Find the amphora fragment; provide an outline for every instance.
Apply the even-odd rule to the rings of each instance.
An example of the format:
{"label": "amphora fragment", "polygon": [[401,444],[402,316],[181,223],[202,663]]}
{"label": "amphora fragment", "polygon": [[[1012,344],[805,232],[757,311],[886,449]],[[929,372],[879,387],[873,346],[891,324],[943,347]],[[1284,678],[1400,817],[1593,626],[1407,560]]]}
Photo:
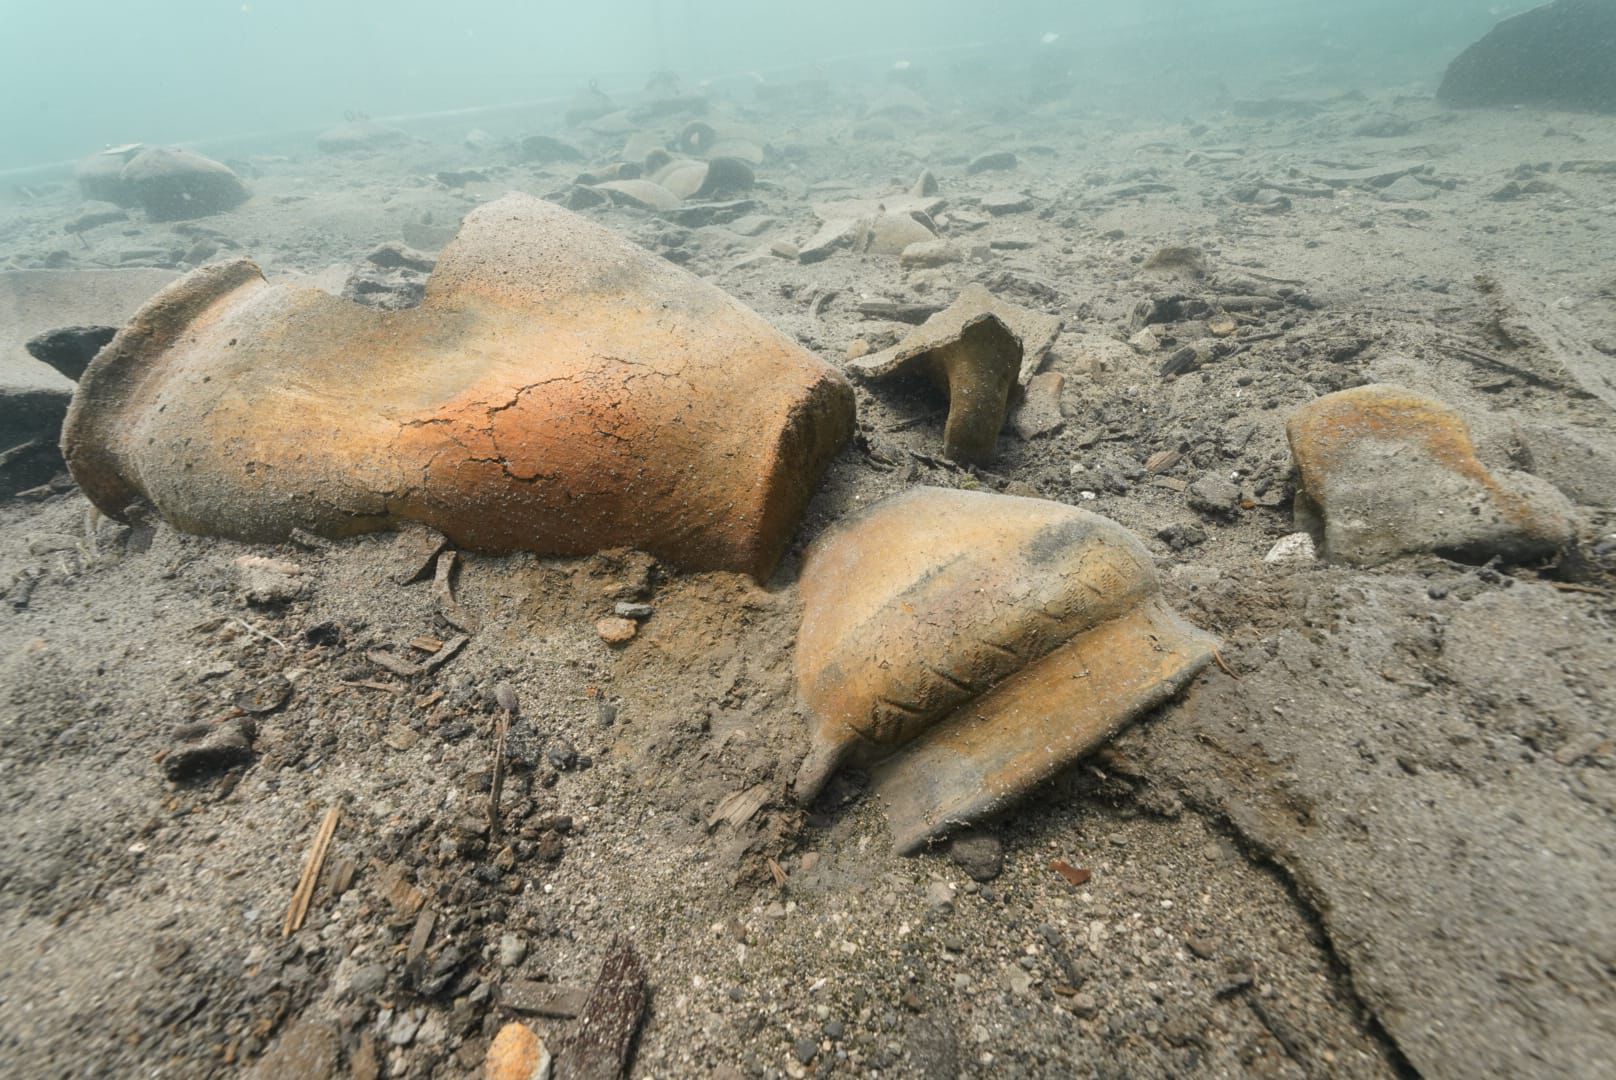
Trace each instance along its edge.
{"label": "amphora fragment", "polygon": [[1101,744],[1134,718],[1177,692],[1212,657],[1213,639],[1185,623],[1161,600],[1149,553],[1129,531],[1103,517],[1050,501],[935,488],[917,488],[880,503],[860,518],[836,528],[812,546],[800,581],[805,611],[795,657],[799,694],[815,719],[812,746],[794,785],[799,799],[811,799],[843,763],[873,763],[874,788],[885,802],[896,846],[901,852],[1002,809]]}
{"label": "amphora fragment", "polygon": [[295,527],[333,538],[411,521],[429,524],[466,549],[569,555],[616,547],[638,547],[677,567],[770,574],[826,464],[850,435],[854,400],[845,379],[727,294],[575,214],[530,196],[511,195],[473,211],[441,255],[419,307],[376,311],[307,287],[269,283],[250,260],[199,268],[156,295],[97,357],[79,383],[64,430],[63,449],[76,480],[98,508],[115,518],[141,497],[181,529],[254,541],[281,540]]}

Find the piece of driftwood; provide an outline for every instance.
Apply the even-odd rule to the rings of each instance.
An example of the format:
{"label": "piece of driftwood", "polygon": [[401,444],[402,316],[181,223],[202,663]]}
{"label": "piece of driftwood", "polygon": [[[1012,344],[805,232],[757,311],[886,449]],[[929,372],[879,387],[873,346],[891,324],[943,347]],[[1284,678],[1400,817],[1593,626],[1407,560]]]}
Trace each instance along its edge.
{"label": "piece of driftwood", "polygon": [[557,1075],[572,1080],[615,1080],[624,1075],[646,1003],[646,976],[644,966],[633,946],[620,939],[615,939],[576,1024],[560,1041],[556,1048]]}
{"label": "piece of driftwood", "polygon": [[287,937],[301,928],[305,920],[340,817],[340,807],[333,806],[327,813],[315,837],[283,924],[283,937]]}

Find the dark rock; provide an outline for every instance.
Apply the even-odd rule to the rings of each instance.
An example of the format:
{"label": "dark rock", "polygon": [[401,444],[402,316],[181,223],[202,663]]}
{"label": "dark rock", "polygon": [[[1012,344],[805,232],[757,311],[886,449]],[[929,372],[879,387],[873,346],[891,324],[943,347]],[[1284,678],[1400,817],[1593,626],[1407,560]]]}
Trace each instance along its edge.
{"label": "dark rock", "polygon": [[142,147],[137,144],[112,149],[95,154],[82,160],[75,166],[74,175],[81,192],[86,199],[110,203],[120,207],[138,206],[139,201],[123,176],[123,168]]}
{"label": "dark rock", "polygon": [[69,326],[46,331],[28,340],[24,345],[29,353],[70,379],[77,381],[98,351],[114,337],[118,328],[107,326]]}
{"label": "dark rock", "polygon": [[802,1038],[795,1041],[793,1045],[793,1053],[798,1062],[803,1065],[809,1064],[818,1055],[818,1046],[815,1040],[811,1038]]}
{"label": "dark rock", "polygon": [[953,862],[975,881],[982,882],[994,879],[1002,872],[1004,859],[1002,843],[995,835],[981,830],[973,829],[956,834],[950,842],[949,855]]}
{"label": "dark rock", "polygon": [[336,1032],[328,1025],[299,1018],[286,1028],[275,1042],[245,1075],[251,1080],[324,1080],[337,1075],[339,1044]]}
{"label": "dark rock", "polygon": [[251,760],[254,725],[249,719],[239,718],[212,724],[187,725],[175,731],[176,743],[162,761],[163,771],[169,780],[179,782],[226,770]]}
{"label": "dark rock", "polygon": [[123,167],[122,178],[152,221],[180,220],[206,216],[231,209],[248,199],[248,192],[236,174],[223,164],[190,151],[165,148],[151,148],[140,152]]}
{"label": "dark rock", "polygon": [[1503,21],[1451,63],[1438,90],[1438,98],[1448,104],[1464,106],[1498,106],[1529,105],[1616,113],[1616,5],[1606,0],[1557,0]]}
{"label": "dark rock", "polygon": [[543,164],[584,160],[584,155],[575,147],[551,136],[539,134],[525,137],[520,141],[517,148],[519,161]]}
{"label": "dark rock", "polygon": [[1230,515],[1238,508],[1240,497],[1239,488],[1219,474],[1209,473],[1191,483],[1188,490],[1188,502],[1192,508],[1211,515]]}

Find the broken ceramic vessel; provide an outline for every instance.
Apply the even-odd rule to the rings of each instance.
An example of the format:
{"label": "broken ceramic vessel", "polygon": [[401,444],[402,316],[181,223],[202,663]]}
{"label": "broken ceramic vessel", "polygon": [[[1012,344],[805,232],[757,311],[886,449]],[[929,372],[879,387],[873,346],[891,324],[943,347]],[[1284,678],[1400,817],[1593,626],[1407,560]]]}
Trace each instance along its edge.
{"label": "broken ceramic vessel", "polygon": [[771,572],[823,470],[851,433],[854,397],[844,378],[727,294],[579,216],[531,196],[511,195],[475,210],[440,256],[420,306],[395,312],[367,309],[312,288],[269,283],[249,260],[194,270],[148,303],[92,363],[78,386],[64,432],[63,449],[76,480],[99,509],[116,517],[142,497],[180,529],[253,541],[281,540],[296,528],[335,538],[413,521],[429,524],[466,549],[576,555],[614,547],[638,547],[679,568],[738,570],[762,579]]}
{"label": "broken ceramic vessel", "polygon": [[810,550],[801,580],[804,614],[795,663],[799,694],[816,721],[811,748],[794,784],[799,799],[811,800],[843,763],[873,764],[874,789],[884,800],[897,849],[908,852],[952,829],[1001,810],[1105,741],[1132,719],[1176,693],[1212,657],[1213,639],[1182,621],[1160,598],[1150,555],[1132,533],[1103,517],[1050,501],[935,488],[915,488],[824,535]]}
{"label": "broken ceramic vessel", "polygon": [[914,329],[896,346],[850,362],[849,371],[872,381],[917,374],[928,378],[948,395],[949,408],[944,431],[944,453],[949,459],[968,464],[985,464],[994,458],[997,439],[1004,425],[1012,392],[1018,381],[1026,383],[1035,373],[1063,326],[1060,318],[1001,301],[978,284],[965,288],[955,302]]}
{"label": "broken ceramic vessel", "polygon": [[1567,543],[1575,532],[1570,502],[1549,484],[1526,473],[1490,470],[1477,458],[1468,427],[1458,413],[1438,400],[1400,387],[1382,384],[1359,387],[1323,396],[1298,410],[1288,422],[1287,435],[1301,477],[1297,502],[1298,526],[1321,535],[1325,557],[1368,566],[1408,553],[1435,552],[1481,562],[1496,555],[1512,560],[1548,557]]}

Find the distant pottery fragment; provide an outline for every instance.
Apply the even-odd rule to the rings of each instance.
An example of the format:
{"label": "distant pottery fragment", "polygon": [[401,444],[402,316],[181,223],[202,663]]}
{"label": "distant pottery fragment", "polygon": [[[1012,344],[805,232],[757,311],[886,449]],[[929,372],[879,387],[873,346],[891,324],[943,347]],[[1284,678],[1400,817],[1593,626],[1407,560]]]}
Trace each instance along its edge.
{"label": "distant pottery fragment", "polygon": [[794,788],[799,799],[810,800],[843,763],[873,763],[874,789],[885,802],[896,846],[902,852],[1003,809],[1104,742],[1131,720],[1174,694],[1211,659],[1214,640],[1183,622],[1160,598],[1150,555],[1131,533],[1105,518],[1051,501],[933,488],[915,488],[832,530],[810,549],[801,582],[804,610],[795,663],[799,692],[817,726]]}
{"label": "distant pottery fragment", "polygon": [[1408,553],[1434,552],[1469,560],[1542,558],[1562,548],[1574,534],[1571,506],[1562,494],[1539,478],[1513,471],[1492,472],[1477,459],[1467,426],[1458,413],[1436,399],[1393,385],[1372,385],[1329,394],[1301,408],[1287,423],[1289,442],[1300,473],[1299,524],[1315,524],[1322,533],[1325,558],[1371,565]]}
{"label": "distant pottery fragment", "polygon": [[944,431],[944,453],[953,460],[977,464],[991,460],[998,435],[1003,428],[1012,390],[1018,381],[1030,379],[1061,329],[1060,318],[999,301],[979,285],[966,288],[951,306],[928,319],[896,346],[850,362],[849,371],[863,378],[878,380],[910,374],[925,375],[948,394],[950,408]]}

